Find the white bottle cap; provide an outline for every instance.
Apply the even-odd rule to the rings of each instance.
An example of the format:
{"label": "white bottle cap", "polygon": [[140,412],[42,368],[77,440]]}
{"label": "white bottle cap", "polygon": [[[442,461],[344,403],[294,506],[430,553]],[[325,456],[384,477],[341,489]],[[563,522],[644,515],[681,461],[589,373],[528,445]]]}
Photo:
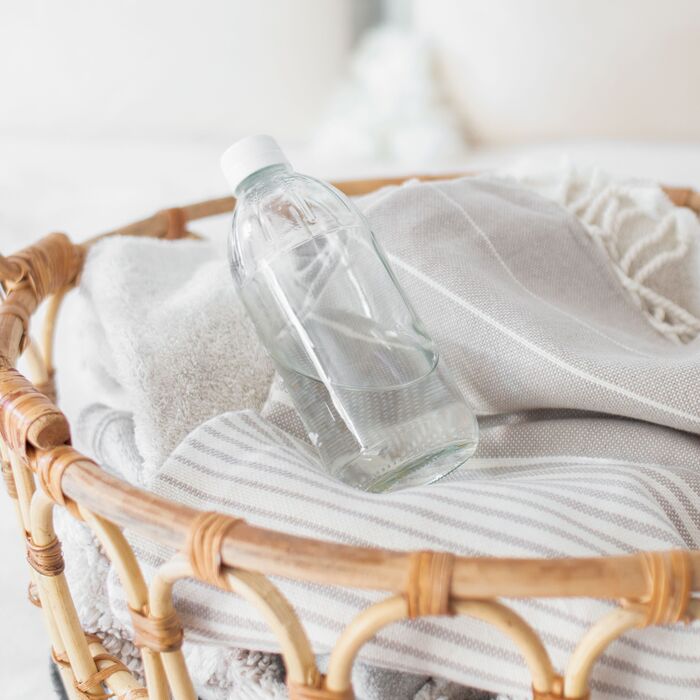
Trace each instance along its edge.
{"label": "white bottle cap", "polygon": [[267,135],[255,135],[246,137],[236,142],[225,151],[221,158],[221,167],[231,189],[234,193],[241,182],[250,175],[267,166],[278,164],[289,165],[289,162],[275,140]]}

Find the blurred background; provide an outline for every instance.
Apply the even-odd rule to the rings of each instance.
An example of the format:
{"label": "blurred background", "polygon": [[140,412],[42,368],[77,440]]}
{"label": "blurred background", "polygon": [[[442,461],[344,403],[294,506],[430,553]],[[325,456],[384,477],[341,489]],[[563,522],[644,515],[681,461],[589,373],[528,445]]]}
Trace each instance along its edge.
{"label": "blurred background", "polygon": [[700,61],[700,4],[693,0],[288,0],[202,0],[195,2],[156,0],[0,0],[0,78],[2,106],[0,113],[0,241],[4,250],[19,237],[32,237],[59,227],[78,239],[163,206],[225,192],[218,166],[218,154],[240,135],[269,132],[290,150],[297,168],[325,177],[493,167],[522,157],[558,157],[561,153],[619,171],[685,184],[697,184],[700,131],[700,94],[696,88]]}
{"label": "blurred background", "polygon": [[[63,230],[76,241],[168,206],[227,194],[218,163],[220,153],[234,140],[249,133],[270,133],[278,138],[299,170],[325,178],[498,168],[517,160],[550,161],[563,158],[669,184],[700,187],[700,3],[695,0],[277,0],[200,0],[196,2],[156,0],[0,0],[0,251],[6,254],[53,230]],[[8,502],[2,499],[0,519],[4,566],[0,579],[0,644],[14,652],[0,654],[4,696],[13,699],[52,697],[48,687],[48,648],[37,612],[24,603],[27,577]]]}

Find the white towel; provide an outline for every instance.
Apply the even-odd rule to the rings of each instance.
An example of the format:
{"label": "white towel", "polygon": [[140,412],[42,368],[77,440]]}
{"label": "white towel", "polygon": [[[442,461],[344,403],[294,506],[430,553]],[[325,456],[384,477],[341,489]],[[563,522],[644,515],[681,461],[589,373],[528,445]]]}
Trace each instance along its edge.
{"label": "white towel", "polygon": [[[690,212],[673,208],[656,186],[633,182],[601,195],[610,182],[573,173],[561,199],[574,208],[569,198],[583,192],[588,203],[580,213],[584,226],[561,208],[509,183],[478,180],[404,186],[364,198],[361,203],[404,285],[466,395],[482,415],[482,439],[476,459],[446,482],[389,496],[357,494],[321,475],[311,450],[275,426],[291,427],[294,413],[279,396],[267,403],[268,423],[252,412],[225,413],[196,428],[165,462],[150,484],[155,492],[200,507],[237,513],[257,524],[321,538],[399,548],[431,548],[497,556],[589,555],[699,545],[698,488],[694,468],[700,458],[700,398],[688,388],[698,385],[700,363],[694,326],[698,305],[696,257],[700,227]],[[422,622],[390,628],[362,651],[364,662],[425,673],[518,696],[526,694],[529,683],[521,661],[508,642],[483,626],[463,619]],[[594,671],[593,688],[612,698],[694,698],[698,693],[696,627],[632,632],[605,655]],[[177,600],[192,649],[213,638],[226,645],[275,650],[274,638],[237,598],[189,582],[180,586]],[[278,582],[297,609],[317,651],[328,650],[342,625],[377,596],[286,582]],[[581,601],[522,601],[513,604],[541,631],[559,669],[587,626],[610,607],[603,602]],[[123,631],[129,627],[121,591],[113,573],[108,580],[110,622]],[[149,576],[168,553],[133,535],[135,548]]]}
{"label": "white towel", "polygon": [[139,238],[115,237],[102,240],[90,251],[81,280],[79,297],[72,311],[81,324],[79,369],[71,373],[71,382],[61,382],[58,386],[70,406],[83,407],[74,395],[78,386],[81,396],[133,413],[136,443],[144,465],[134,476],[139,483],[146,483],[182,438],[201,422],[221,412],[263,405],[273,371],[232,285],[223,245],[212,242],[188,240],[173,242]]}

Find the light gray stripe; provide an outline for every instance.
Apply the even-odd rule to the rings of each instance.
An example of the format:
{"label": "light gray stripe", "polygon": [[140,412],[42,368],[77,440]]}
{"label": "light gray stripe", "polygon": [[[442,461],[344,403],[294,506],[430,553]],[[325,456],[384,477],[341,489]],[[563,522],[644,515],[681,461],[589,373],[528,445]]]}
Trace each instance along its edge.
{"label": "light gray stripe", "polygon": [[[490,466],[486,469],[479,469],[477,473],[489,482],[516,481],[536,476],[545,476],[556,477],[564,473],[573,478],[593,478],[593,474],[600,474],[600,479],[612,474],[626,477],[634,482],[655,485],[661,480],[667,482],[669,491],[680,493],[689,488],[695,495],[700,496],[697,474],[693,471],[678,467],[657,468],[643,463],[633,464],[621,464],[615,459],[599,464],[583,462],[579,463],[550,461],[545,455],[546,462],[533,460],[531,464],[525,465]],[[455,479],[455,483],[463,484],[467,479]],[[693,505],[689,511],[697,513],[697,509]],[[678,473],[680,471],[687,471],[687,477]],[[551,480],[559,482],[560,478]]]}
{"label": "light gray stripe", "polygon": [[[187,483],[179,480],[169,475],[164,474],[158,477],[160,482],[165,482],[180,492],[187,493],[198,498],[201,503],[208,504],[215,503],[226,506],[234,506],[240,512],[252,514],[286,523],[286,524],[304,528],[311,532],[316,532],[332,538],[339,542],[356,545],[371,547],[373,544],[339,530],[311,523],[305,520],[289,516],[283,516],[276,513],[246,504],[234,502],[196,489]],[[185,465],[190,460],[185,460]],[[187,466],[194,466],[193,463]]]}
{"label": "light gray stripe", "polygon": [[672,700],[667,694],[661,695],[651,694],[627,687],[606,682],[598,681],[594,678],[590,683],[591,689],[600,692],[602,698],[613,697],[628,698],[632,700]]}
{"label": "light gray stripe", "polygon": [[[577,543],[596,554],[605,554],[606,550],[594,546],[588,541],[571,532],[567,531],[552,524],[545,520],[540,521],[524,515],[517,515],[506,510],[499,510],[480,505],[476,502],[470,502],[469,506],[471,511],[500,517],[505,520],[528,525],[534,529],[553,533]],[[357,494],[348,489],[341,489],[333,486],[327,480],[323,483],[309,478],[287,469],[277,468],[271,465],[264,465],[260,468],[265,472],[285,477],[301,483],[311,485],[337,495],[346,500],[358,501],[365,505],[372,505],[365,494]],[[382,500],[381,508],[392,508],[400,511],[423,516],[430,520],[461,528],[468,526],[467,521],[461,521],[438,513],[433,510],[411,505],[402,501],[398,501],[391,497]],[[440,501],[462,507],[467,504],[442,496],[438,491],[434,490],[429,494],[410,494],[422,499],[429,499],[433,501]],[[229,436],[209,427],[205,432],[220,440],[226,442],[234,442]]]}
{"label": "light gray stripe", "polygon": [[[550,517],[559,519],[575,527],[577,530],[586,532],[593,536],[610,544],[615,546],[619,551],[626,552],[631,552],[636,550],[627,543],[612,536],[585,523],[578,521],[564,513],[548,506],[543,503],[537,503],[506,493],[501,492],[496,495],[501,500],[529,507],[535,508],[539,511],[545,513]],[[477,488],[470,488],[471,493],[476,496],[495,496],[491,492]],[[589,543],[589,545],[597,554],[608,554],[609,551],[599,547],[595,547]],[[457,503],[461,502],[457,499],[452,499]]]}
{"label": "light gray stripe", "polygon": [[[207,493],[164,473],[159,479],[167,479],[170,484],[191,494],[196,494],[203,503],[215,503],[233,510],[257,511],[271,520],[289,523],[307,528],[311,532],[330,534],[344,542],[372,547],[377,545],[371,542],[349,537],[344,531],[331,529],[308,520],[289,515],[284,515],[274,511],[264,511],[217,494]],[[219,477],[221,480],[245,486],[263,492],[272,493],[314,505],[328,508],[333,511],[357,517],[356,513],[350,509],[343,508],[333,503],[328,503],[320,499],[259,482],[254,481],[229,474],[211,473],[206,467],[180,455],[172,455],[174,459],[197,471]],[[457,546],[453,541],[375,516],[363,515],[363,518],[374,522],[379,525],[403,534],[409,535],[444,548],[448,548]],[[523,549],[529,545],[523,541]],[[253,462],[252,466],[259,466]]]}
{"label": "light gray stripe", "polygon": [[[467,466],[448,477],[450,481],[460,482],[472,478],[474,474],[490,481],[502,477],[507,479],[514,478],[519,474],[526,476],[533,471],[537,473],[554,473],[563,469],[575,474],[581,469],[605,472],[609,469],[627,470],[629,474],[636,475],[641,468],[662,474],[675,476],[681,480],[681,484],[697,482],[697,474],[692,468],[677,464],[669,465],[656,465],[647,463],[642,460],[638,462],[613,456],[597,457],[592,461],[588,458],[579,454],[563,455],[559,453],[555,455],[542,454],[519,457],[512,455],[492,456],[482,458],[490,463],[486,466]],[[519,460],[502,466],[495,464],[500,459],[506,461]],[[688,480],[681,476],[676,472],[687,472]],[[700,490],[694,489],[697,494]]]}
{"label": "light gray stripe", "polygon": [[[559,616],[561,614],[558,609],[544,604],[539,600],[539,605],[533,605],[534,601],[521,601],[521,604],[531,607],[538,607],[550,614]],[[218,496],[205,494],[204,492],[197,491],[204,500],[211,499],[225,505],[236,506],[240,504]],[[292,518],[291,521],[296,524],[303,522],[311,529],[320,530],[328,534],[328,528],[320,526],[313,525],[307,522]],[[193,491],[192,487],[167,475],[168,478],[171,482],[190,492]],[[558,640],[557,646],[561,646],[564,650],[571,651],[571,643]],[[587,620],[578,619],[579,626],[585,627],[589,624]],[[276,519],[280,519],[279,513],[271,513],[267,516]],[[555,637],[550,635],[550,641],[554,643]],[[246,505],[245,508],[252,510],[256,510]],[[283,520],[290,520],[286,517],[282,517]],[[194,462],[187,466],[195,466]],[[365,542],[365,546],[373,546]],[[324,590],[323,595],[328,595]],[[162,475],[164,479],[166,475]]]}
{"label": "light gray stripe", "polygon": [[[256,451],[266,447],[277,448],[287,455],[306,471],[314,473],[321,473],[318,455],[310,445],[301,442],[293,443],[290,437],[281,430],[271,425],[265,426],[270,431],[263,429],[262,419],[253,420],[253,416],[247,412],[237,415],[249,428],[257,433],[257,437],[239,423],[232,422],[226,415],[221,416],[221,423],[241,436],[239,444]],[[285,436],[284,444],[280,444],[278,440]],[[247,438],[252,442],[244,443],[241,438]],[[314,463],[309,465],[308,460]]]}
{"label": "light gray stripe", "polygon": [[[223,474],[191,460],[189,466],[218,479],[247,486],[252,489],[276,494],[296,500],[323,507],[357,519],[358,513],[351,508],[345,508],[333,502],[257,481],[242,478],[230,473]],[[553,557],[559,555],[557,550],[475,524],[455,520],[455,526],[466,528],[487,538],[501,542],[506,542],[525,551],[536,551],[544,556]],[[417,538],[446,548],[459,547],[461,551],[468,551],[461,543],[432,534],[363,512],[361,517],[389,529],[406,534],[410,534]],[[210,448],[198,441],[193,441],[190,446],[201,454],[215,457],[222,462],[232,464],[244,462],[259,469],[264,469],[266,465],[233,457],[214,448]],[[234,507],[240,507],[237,502],[216,497],[218,502]],[[172,458],[181,461],[183,455],[175,454]]]}
{"label": "light gray stripe", "polygon": [[[513,653],[508,650],[481,642],[475,639],[425,620],[413,621],[414,628],[434,638],[438,638],[466,649],[474,649],[492,657],[496,656],[519,666],[523,661],[519,653]],[[621,660],[616,656],[608,653],[601,658],[600,663],[632,674],[679,687],[696,687],[700,682],[697,678],[681,679],[647,671],[647,669]],[[195,619],[211,619],[220,624],[241,625],[241,618],[219,610],[217,616],[210,607],[177,596],[175,601],[179,611],[195,615]],[[374,600],[340,589],[330,588],[308,583],[285,579],[285,584],[313,591],[317,594],[364,608]],[[340,632],[344,625],[333,618],[328,618],[302,608],[297,608],[305,620],[313,621],[321,626],[334,632]],[[574,644],[551,633],[545,632],[540,634],[550,648],[554,646],[568,652],[572,651]],[[697,663],[698,657],[683,657],[666,651],[662,648],[653,649],[652,653],[683,663],[688,662]],[[269,631],[265,625],[259,625],[246,619],[242,626],[259,631]],[[639,646],[624,635],[619,641],[629,643],[634,647]],[[238,643],[238,638],[219,634],[217,638],[226,638]],[[570,620],[585,625],[582,621],[571,616]],[[548,611],[548,606],[537,606]],[[183,623],[187,621],[183,614]]]}
{"label": "light gray stripe", "polygon": [[630,662],[617,655],[606,653],[598,660],[601,664],[632,675],[636,677],[643,677],[656,682],[669,686],[681,688],[700,688],[700,677],[679,678],[676,674],[672,675],[651,671],[648,666],[642,666]]}
{"label": "light gray stripe", "polygon": [[[668,478],[668,474],[641,466],[629,467],[623,467],[619,465],[611,465],[606,470],[606,474],[614,474],[627,477],[628,481],[623,483],[622,487],[628,489],[632,487],[640,490],[642,483],[645,488],[652,489],[659,497],[651,499],[648,494],[644,494],[648,502],[658,505],[658,498],[667,499],[657,489],[659,482],[663,483],[672,496],[676,498],[680,509],[685,511],[692,522],[697,525],[700,521],[700,512],[688,499],[682,492],[681,487]],[[575,473],[574,468],[568,470],[571,475],[566,481],[570,482],[592,479],[590,475]],[[694,488],[695,478],[686,481],[676,474],[672,474],[681,480],[683,488],[693,491],[695,495],[700,496],[700,492]],[[600,483],[609,483],[607,477],[603,476],[596,479]],[[628,483],[631,476],[633,483]],[[552,483],[560,483],[557,479]],[[674,508],[674,512],[678,509]]]}
{"label": "light gray stripe", "polygon": [[[687,529],[678,512],[668,501],[665,497],[649,484],[645,484],[644,488],[657,496],[655,500],[650,498],[649,501],[657,506],[656,509],[645,506],[637,506],[637,510],[641,510],[667,526],[671,523],[675,529],[670,531],[677,533],[684,542],[687,547],[691,548],[695,547],[695,540]],[[611,493],[570,483],[568,484],[552,484],[552,488],[557,488],[603,499],[617,503],[634,507],[637,502],[633,499],[616,493],[611,499]],[[642,488],[629,483],[628,488],[638,492]],[[660,506],[666,518],[659,512]],[[598,483],[606,483],[602,478]]]}
{"label": "light gray stripe", "polygon": [[[272,440],[276,438],[283,440],[285,444],[290,450],[295,451],[302,449],[307,453],[312,454],[315,452],[308,443],[302,443],[299,441],[293,441],[289,435],[283,430],[276,426],[271,426],[268,421],[262,419],[256,414],[246,413],[239,414],[243,422],[256,429],[265,439]],[[222,422],[229,427],[233,428],[234,424],[226,416],[222,416]]]}
{"label": "light gray stripe", "polygon": [[[201,431],[213,437],[226,442],[239,450],[243,451],[271,457],[276,460],[292,464],[305,472],[316,474],[321,478],[329,478],[319,472],[318,467],[315,468],[307,462],[302,459],[298,452],[295,452],[276,443],[270,444],[269,443],[264,446],[253,446],[229,434],[218,431],[211,425],[204,425]],[[190,436],[183,444],[188,447],[192,447],[195,442],[201,444],[200,436],[198,437]],[[239,436],[246,434],[241,431],[237,431]]]}
{"label": "light gray stripe", "polygon": [[[593,544],[575,533],[564,529],[546,520],[539,521],[530,517],[484,507],[479,507],[472,500],[468,503],[435,492],[431,497],[432,502],[439,502],[458,507],[459,505],[468,506],[472,511],[490,515],[497,515],[501,517],[505,524],[526,524],[541,532],[549,532],[576,543],[594,554],[607,554],[606,550]],[[604,540],[604,535],[601,531],[588,527],[588,531]],[[529,502],[529,507],[539,510],[543,510]],[[580,523],[576,523],[578,529],[583,529]],[[486,495],[482,491],[481,496]],[[513,499],[503,499],[511,501]]]}
{"label": "light gray stripe", "polygon": [[[677,685],[680,685],[680,687],[687,687],[688,682],[689,683],[693,683],[695,681],[693,679],[689,680],[682,680],[678,682],[674,683]],[[630,669],[626,669],[626,667],[621,667],[617,665],[616,666],[614,661],[613,665],[615,668],[619,668],[624,671]],[[539,486],[543,486],[540,483]],[[636,668],[634,667],[629,667],[632,668]],[[501,485],[503,484],[499,484],[499,486]],[[645,675],[647,674],[643,674],[641,675]],[[663,681],[663,677],[661,677],[662,679]]]}
{"label": "light gray stripe", "polygon": [[[663,526],[661,530],[667,529],[673,536],[678,534],[672,527],[666,514],[659,512],[658,503],[650,505],[646,502],[637,500],[619,493],[613,494],[609,491],[604,491],[588,486],[581,485],[592,483],[599,485],[607,483],[611,486],[626,488],[637,493],[646,488],[638,484],[625,484],[613,479],[607,480],[596,477],[581,477],[568,478],[567,481],[555,482],[550,481],[530,482],[537,488],[552,490],[562,495],[566,492],[585,495],[607,503],[626,505],[635,512],[643,512]],[[618,512],[611,510],[610,514],[614,517]]]}
{"label": "light gray stripe", "polygon": [[[313,532],[325,534],[335,538],[340,542],[365,546],[375,546],[370,542],[363,541],[358,538],[349,537],[343,532],[335,531],[327,527],[315,525],[299,519],[286,516],[281,516],[275,512],[267,511],[244,504],[233,504],[243,510],[297,525],[301,524]],[[165,480],[179,490],[197,494],[200,499],[207,503],[212,499],[225,505],[231,505],[232,501],[194,489],[191,485],[180,481],[169,475],[162,474],[158,479]],[[546,608],[548,612],[556,616],[560,613],[554,606]],[[522,605],[528,605],[529,601],[522,601]],[[581,621],[581,626],[585,626],[587,622]],[[322,595],[329,596],[325,590]],[[571,645],[566,645],[565,649],[569,649]],[[195,467],[194,463],[187,465]],[[179,454],[173,457],[181,457]]]}
{"label": "light gray stripe", "polygon": [[[665,675],[648,673],[645,669],[637,666],[620,662],[614,657],[605,657],[600,661],[605,665],[609,665],[622,670],[680,687],[696,687],[696,679],[686,679],[678,680],[674,677],[669,680]],[[472,639],[424,621],[418,621],[424,624],[425,630],[432,635],[457,644],[463,648],[480,649],[479,644]],[[325,627],[329,627],[335,631],[339,631],[342,626],[335,623],[335,621],[318,615],[302,609],[301,612],[305,619],[314,619]],[[188,603],[185,607],[178,600],[178,610],[194,609],[198,617],[206,619],[213,616],[210,610],[206,610],[201,604]],[[235,624],[241,625],[240,618],[226,614],[220,614],[221,619],[216,622]],[[570,649],[572,645],[562,640],[557,639],[558,645]],[[545,640],[555,641],[552,635],[546,633]],[[492,648],[483,652],[493,656],[495,652]],[[515,655],[514,661],[520,662],[520,655]],[[503,660],[510,660],[507,653]],[[234,641],[238,642],[238,638],[232,637]],[[503,656],[499,652],[497,656]],[[621,641],[627,640],[623,637]]]}
{"label": "light gray stripe", "polygon": [[[565,497],[557,492],[551,493],[552,487],[543,483],[533,486],[521,483],[517,484],[509,484],[508,487],[519,492],[525,492],[532,493],[558,503],[574,511],[580,512],[601,522],[608,522],[613,520],[620,525],[624,524],[628,530],[642,534],[652,535],[657,539],[674,547],[679,545],[679,539],[674,531],[670,529],[666,532],[643,521],[639,521],[625,515],[589,505],[581,503],[571,498]],[[548,493],[542,493],[545,489]]]}
{"label": "light gray stripe", "polygon": [[[661,520],[659,513],[643,503],[636,502],[629,502],[634,508],[643,510],[655,518]],[[562,471],[577,474],[581,471],[566,465],[557,465],[558,469],[556,471],[550,467],[550,468],[542,470],[542,473],[561,473]],[[234,430],[238,430],[238,426],[229,420],[224,420],[223,422],[230,428]],[[685,528],[676,516],[675,519],[679,526],[679,529],[683,530]],[[246,422],[251,423],[250,418],[247,414],[246,417]],[[637,473],[633,472],[631,473],[638,479]],[[689,537],[687,530],[685,534]],[[224,434],[219,433],[219,437]],[[262,433],[264,434],[269,437],[269,434]],[[621,470],[616,470],[618,474]],[[686,539],[686,544],[688,544],[687,537]],[[662,541],[668,541],[666,538]],[[676,543],[674,539],[674,546]],[[664,524],[668,524],[665,521]]]}
{"label": "light gray stripe", "polygon": [[[475,552],[475,554],[484,554],[488,554],[488,552]],[[586,623],[585,621],[581,620],[580,623],[581,625],[585,625]],[[556,611],[552,609],[550,609],[549,612],[551,613],[555,613]],[[558,553],[556,554],[564,554],[562,553],[556,552]]]}

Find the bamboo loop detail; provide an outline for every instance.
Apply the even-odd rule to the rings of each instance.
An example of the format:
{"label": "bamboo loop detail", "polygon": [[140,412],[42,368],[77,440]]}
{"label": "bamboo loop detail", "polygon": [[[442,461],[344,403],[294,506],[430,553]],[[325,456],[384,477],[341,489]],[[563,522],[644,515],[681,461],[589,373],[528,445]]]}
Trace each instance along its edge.
{"label": "bamboo loop detail", "polygon": [[[119,672],[125,672],[130,673],[128,669],[119,658],[107,653],[99,653],[93,656],[94,663],[105,662],[110,662],[108,666],[100,668],[83,681],[78,681],[74,678],[74,688],[81,700],[131,700],[142,697],[148,697],[145,688],[133,689],[123,694],[118,695],[100,690],[95,691],[90,689],[96,686],[102,686],[110,677]],[[65,668],[71,668],[70,661],[65,653],[58,653],[52,648],[51,653],[52,659],[57,666]],[[100,641],[99,638],[86,634],[86,640],[91,643]]]}
{"label": "bamboo loop detail", "polygon": [[91,691],[90,688],[97,685],[101,685],[110,677],[116,673],[123,671],[128,672],[128,668],[116,657],[112,655],[104,653],[100,653],[93,657],[96,664],[102,661],[112,662],[110,664],[98,670],[82,682],[75,682],[75,688],[82,700],[108,700],[116,697],[112,692]]}
{"label": "bamboo loop detail", "polygon": [[451,614],[450,603],[450,597],[455,558],[452,553],[424,551],[412,553],[409,562],[409,573],[406,594],[409,618],[414,618],[422,616],[441,615]]}
{"label": "bamboo loop detail", "polygon": [[137,647],[145,647],[157,652],[172,652],[181,648],[184,636],[182,627],[175,610],[163,616],[154,616],[150,614],[147,608],[143,611],[130,610],[135,633],[134,642]]}
{"label": "bamboo loop detail", "polygon": [[51,647],[51,657],[54,663],[58,666],[65,668],[70,668],[70,662],[65,652],[57,652],[55,648]]}
{"label": "bamboo loop detail", "polygon": [[313,687],[319,687],[320,675],[316,666],[315,657],[306,633],[293,608],[279,590],[264,576],[258,573],[241,570],[229,570],[227,572],[228,589],[246,599],[260,611],[268,626],[274,633],[279,644],[287,673],[288,682]]}
{"label": "bamboo loop detail", "polygon": [[511,608],[496,600],[470,600],[453,602],[454,613],[472,617],[483,621],[495,627],[510,638],[517,647],[526,662],[532,681],[533,689],[541,693],[551,692],[555,690],[557,677],[554,672],[550,658],[539,636],[531,626]]}
{"label": "bamboo loop detail", "polygon": [[65,566],[60,541],[55,536],[49,543],[42,545],[36,545],[30,536],[27,540],[27,560],[34,570],[41,575],[52,577],[60,575],[64,570]]}
{"label": "bamboo loop detail", "polygon": [[[87,509],[78,507],[79,514],[90,527],[100,542],[117,573],[126,595],[128,605],[131,610],[147,612],[148,596],[148,589],[135,556],[122,531],[111,522],[96,515]],[[168,697],[167,681],[160,654],[144,646],[141,651],[146,682],[152,700],[164,700]],[[130,688],[134,693],[138,689]],[[130,697],[127,693],[124,698]],[[131,695],[135,698],[141,696]]]}
{"label": "bamboo loop detail", "polygon": [[532,690],[532,696],[533,700],[590,700],[590,693],[586,692],[583,694],[574,696],[565,694],[564,687],[564,679],[560,676],[556,676],[553,681],[552,689],[548,691],[539,691],[533,687]]}
{"label": "bamboo loop detail", "polygon": [[[2,417],[0,424],[0,436],[10,448],[22,456],[26,455],[27,443],[33,426],[37,426],[39,433],[34,432],[34,444],[45,449],[61,445],[69,440],[70,432],[67,420],[60,411],[52,402],[35,389],[29,381],[13,368],[0,369],[0,410]],[[46,425],[46,430],[41,429],[41,425]]]}
{"label": "bamboo loop detail", "polygon": [[185,227],[187,222],[187,218],[183,209],[178,207],[162,210],[161,215],[165,217],[166,221],[166,228],[165,232],[161,237],[166,240],[174,240],[183,238],[188,235]]}
{"label": "bamboo loop detail", "polygon": [[[164,700],[170,696],[167,686],[171,689],[173,698],[177,700],[197,700],[197,695],[194,689],[181,649],[159,653],[143,647],[142,652],[148,687],[152,692],[152,700]],[[175,613],[172,599],[172,588],[176,581],[191,575],[191,567],[183,555],[178,553],[158,569],[148,590],[148,611],[155,617],[165,617]],[[164,675],[163,682],[149,677],[148,664],[149,659],[157,659]]]}
{"label": "bamboo loop detail", "polygon": [[612,642],[627,631],[638,626],[643,617],[643,613],[639,611],[628,610],[623,608],[616,608],[595,623],[586,633],[580,641],[569,660],[564,681],[565,698],[587,697],[588,689],[588,678],[595,663],[608,646]]}
{"label": "bamboo loop detail", "polygon": [[408,604],[404,596],[395,595],[374,604],[360,612],[343,630],[337,640],[331,653],[324,685],[338,693],[344,692],[351,687],[351,673],[353,664],[356,657],[363,645],[372,638],[385,626],[406,619],[408,615]]}
{"label": "bamboo loop detail", "polygon": [[[76,611],[64,573],[54,576],[44,576],[36,574],[44,610],[51,624],[55,624],[58,634],[51,639],[59,652],[65,651],[72,668],[72,674],[80,681],[85,680],[97,670],[94,660]],[[32,494],[30,513],[30,525],[32,540],[35,544],[43,546],[50,545],[56,536],[53,526],[53,517],[54,503],[41,491],[37,491]],[[71,684],[69,694],[73,700],[79,696]],[[68,672],[63,668],[63,674]]]}
{"label": "bamboo loop detail", "polygon": [[36,304],[40,303],[45,297],[74,281],[82,262],[82,255],[80,249],[73,245],[67,236],[61,233],[53,233],[45,237],[38,242],[7,258],[0,256],[0,275],[10,292],[22,287],[31,289]]}
{"label": "bamboo loop detail", "polygon": [[[320,675],[316,666],[314,654],[305,632],[294,610],[287,600],[265,576],[255,572],[224,568],[220,571],[225,580],[224,589],[239,595],[253,605],[260,612],[277,639],[287,672],[287,683],[316,688],[320,688]],[[182,553],[178,553],[170,560],[160,567],[150,586],[150,610],[159,616],[163,616],[175,610],[172,603],[172,587],[176,581],[193,575],[192,565]],[[174,674],[179,673],[184,665],[181,652],[162,654],[164,663]]]}
{"label": "bamboo loop detail", "polygon": [[645,598],[637,600],[624,599],[621,604],[628,609],[642,611],[645,615],[640,621],[640,626],[668,625],[683,621],[688,622],[687,611],[692,589],[692,567],[688,551],[683,550],[675,550],[667,552],[641,552],[639,556],[649,582],[650,592]]}
{"label": "bamboo loop detail", "polygon": [[[553,680],[553,683],[551,689],[546,691],[538,691],[534,686],[532,689],[532,694],[533,700],[563,700],[564,696],[563,693],[563,680],[560,676],[556,676]],[[577,698],[570,698],[566,695],[566,700],[587,700],[588,695]]]}
{"label": "bamboo loop detail", "polygon": [[[131,683],[136,683],[128,668],[119,658],[106,652],[99,637],[93,634],[83,632],[85,640],[89,645],[97,645],[96,649],[91,652],[95,670],[84,681],[78,681],[74,674],[68,655],[64,652],[57,652],[53,646],[51,652],[52,659],[59,669],[70,673],[73,688],[70,688],[80,700],[135,700],[139,698],[148,698],[148,691],[141,687],[134,687],[128,688],[122,692],[106,692],[102,690],[104,684],[109,682],[112,677],[119,673],[128,674]],[[124,686],[123,679],[120,685]]]}
{"label": "bamboo loop detail", "polygon": [[221,547],[228,530],[243,520],[214,512],[204,512],[197,515],[191,525],[187,542],[187,554],[194,576],[200,580],[223,589],[227,588],[227,577],[221,572],[222,564]]}
{"label": "bamboo loop detail", "polygon": [[62,489],[62,480],[65,470],[74,463],[80,461],[90,461],[69,445],[61,445],[49,451],[40,453],[34,460],[30,460],[30,465],[37,473],[39,482],[43,490],[50,499],[60,505],[64,506],[68,504]]}

